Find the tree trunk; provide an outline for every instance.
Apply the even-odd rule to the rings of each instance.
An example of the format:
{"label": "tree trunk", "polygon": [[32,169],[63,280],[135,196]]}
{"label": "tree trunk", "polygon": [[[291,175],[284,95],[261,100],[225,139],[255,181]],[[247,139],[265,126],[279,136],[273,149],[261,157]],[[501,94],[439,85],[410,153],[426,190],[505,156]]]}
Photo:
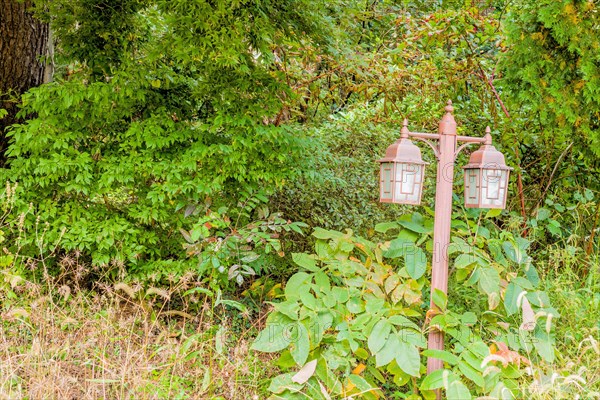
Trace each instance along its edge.
{"label": "tree trunk", "polygon": [[5,133],[7,127],[17,122],[16,115],[21,94],[32,88],[50,80],[52,75],[52,65],[49,61],[52,55],[52,48],[49,25],[35,18],[32,13],[28,11],[31,7],[31,1],[5,0],[0,0],[0,108],[6,109],[8,113],[0,122],[0,165],[4,165],[4,153],[8,144]]}

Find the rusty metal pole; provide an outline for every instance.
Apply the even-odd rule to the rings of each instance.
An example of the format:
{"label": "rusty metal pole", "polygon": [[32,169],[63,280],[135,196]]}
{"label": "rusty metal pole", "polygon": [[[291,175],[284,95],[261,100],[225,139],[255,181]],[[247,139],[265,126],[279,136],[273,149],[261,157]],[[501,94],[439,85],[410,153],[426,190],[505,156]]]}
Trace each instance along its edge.
{"label": "rusty metal pole", "polygon": [[[439,124],[438,160],[435,206],[434,233],[433,239],[434,245],[432,265],[432,276],[430,309],[434,309],[433,296],[434,290],[438,289],[447,294],[448,282],[448,248],[450,241],[450,233],[452,209],[452,200],[455,154],[457,149],[457,125],[452,114],[453,108],[450,100],[445,108],[446,113]],[[442,332],[432,328],[429,333],[428,344],[428,349],[444,350],[444,337]],[[443,360],[429,357],[427,364],[427,370],[428,374],[443,367]]]}

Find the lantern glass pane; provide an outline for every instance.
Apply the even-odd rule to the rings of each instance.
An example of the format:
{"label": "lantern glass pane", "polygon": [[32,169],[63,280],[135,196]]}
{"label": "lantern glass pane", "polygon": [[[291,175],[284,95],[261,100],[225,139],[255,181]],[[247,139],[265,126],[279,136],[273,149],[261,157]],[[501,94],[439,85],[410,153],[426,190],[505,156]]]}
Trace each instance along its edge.
{"label": "lantern glass pane", "polygon": [[479,207],[480,191],[480,169],[465,169],[465,207]]}
{"label": "lantern glass pane", "polygon": [[504,208],[506,196],[506,194],[508,171],[496,169],[482,169],[483,178],[482,182],[481,205],[482,208]]}
{"label": "lantern glass pane", "polygon": [[394,202],[404,204],[420,204],[423,176],[423,165],[419,164],[405,163],[396,163],[394,197]]}
{"label": "lantern glass pane", "polygon": [[394,163],[389,162],[381,163],[380,172],[380,200],[385,201],[392,201],[393,187],[393,171]]}

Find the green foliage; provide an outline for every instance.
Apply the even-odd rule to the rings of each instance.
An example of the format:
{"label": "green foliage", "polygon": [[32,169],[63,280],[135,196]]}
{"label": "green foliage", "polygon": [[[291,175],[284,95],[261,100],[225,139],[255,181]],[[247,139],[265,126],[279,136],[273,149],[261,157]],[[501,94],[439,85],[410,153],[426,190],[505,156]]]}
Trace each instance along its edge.
{"label": "green foliage", "polygon": [[294,232],[302,235],[302,228],[308,226],[302,222],[293,222],[283,219],[279,213],[270,213],[269,209],[264,205],[257,209],[257,220],[244,225],[240,222],[248,220],[249,214],[244,215],[244,208],[252,212],[257,205],[252,203],[255,198],[251,197],[246,200],[242,213],[230,213],[224,206],[215,211],[207,210],[204,215],[195,223],[189,231],[180,230],[186,241],[185,248],[188,256],[197,256],[199,266],[195,269],[214,290],[230,288],[230,281],[242,285],[247,277],[252,277],[273,270],[273,257],[283,257],[285,253],[279,237],[286,232]]}
{"label": "green foliage", "polygon": [[[240,190],[263,187],[270,191],[292,177],[303,160],[303,141],[290,126],[279,126],[273,120],[289,87],[273,70],[274,60],[268,48],[275,43],[310,39],[316,16],[297,12],[312,9],[307,2],[289,2],[278,6],[256,2],[221,2],[212,5],[206,2],[125,2],[113,7],[105,2],[82,0],[74,2],[54,2],[48,10],[53,27],[60,35],[62,55],[69,64],[67,73],[53,82],[34,89],[24,96],[21,116],[31,118],[10,130],[11,144],[8,152],[10,167],[5,176],[20,183],[23,190],[21,208],[34,204],[37,216],[50,223],[47,235],[54,240],[62,236],[62,249],[84,251],[95,265],[126,263],[134,270],[147,274],[156,269],[164,271],[185,269],[178,232],[180,228],[188,228],[180,210],[202,201],[209,195],[220,199],[221,206],[235,204]],[[27,219],[26,230],[34,229],[35,221]]]}
{"label": "green foliage", "polygon": [[376,221],[392,219],[398,207],[386,207],[378,202],[378,166],[376,162],[377,155],[384,153],[387,146],[395,140],[395,131],[385,124],[375,124],[372,120],[376,115],[377,105],[369,107],[352,107],[333,116],[330,121],[306,129],[307,134],[313,142],[315,158],[309,170],[282,188],[273,199],[276,207],[291,218],[304,221],[313,226],[320,226],[331,229],[341,229],[345,226],[351,226],[359,233],[365,235],[374,227]]}
{"label": "green foliage", "polygon": [[144,29],[148,28],[141,20],[140,12],[153,3],[148,0],[105,1],[91,0],[61,1],[35,0],[36,10],[39,17],[46,21],[51,22],[54,30],[53,34],[57,37],[60,51],[59,59],[65,60],[69,63],[77,60],[89,67],[93,77],[98,79],[111,74],[112,68],[118,68],[122,61],[131,56],[138,48],[138,42],[144,39]]}
{"label": "green foliage", "polygon": [[[301,269],[288,280],[282,301],[275,304],[266,326],[253,344],[253,349],[266,352],[282,352],[278,364],[286,372],[273,380],[270,389],[277,397],[294,398],[294,393],[301,392],[312,398],[325,398],[360,394],[368,399],[389,395],[383,388],[395,385],[399,393],[420,393],[425,399],[433,396],[433,390],[444,387],[448,398],[463,399],[475,394],[504,398],[518,396],[518,381],[523,375],[525,366],[531,363],[554,360],[553,318],[560,316],[551,306],[547,295],[539,286],[539,278],[526,251],[529,242],[492,229],[493,225],[484,221],[477,224],[471,219],[452,221],[456,232],[450,252],[454,259],[454,282],[450,289],[450,300],[441,291],[434,294],[435,310],[428,310],[428,279],[421,266],[426,266],[425,250],[432,247],[432,219],[415,213],[392,223],[380,224],[376,229],[382,232],[399,231],[393,240],[376,243],[354,236],[351,231],[344,233],[317,228],[313,234],[316,239],[315,254],[296,254],[293,259]],[[424,334],[434,326],[450,339],[444,351],[423,350],[427,345]],[[472,311],[456,312],[454,288],[468,288],[467,300],[484,309],[479,315]],[[447,368],[426,377],[421,355],[443,359]]]}
{"label": "green foliage", "polygon": [[600,155],[600,138],[598,134],[600,105],[600,70],[596,59],[600,42],[596,31],[599,22],[597,1],[558,1],[519,1],[512,6],[506,26],[506,40],[507,50],[501,58],[504,77],[501,84],[516,118],[516,126],[527,151],[548,158],[547,162],[554,160],[571,143],[575,143],[574,152],[579,157],[586,157],[582,161],[585,166],[575,169],[586,173],[580,179],[588,185],[597,186],[598,162]]}
{"label": "green foliage", "polygon": [[[553,249],[563,249],[572,256],[568,257],[564,256],[557,260],[567,262],[585,254],[587,261],[592,261],[588,258],[599,247],[593,233],[598,228],[598,218],[599,212],[598,201],[592,190],[586,189],[581,191],[576,191],[569,194],[560,196],[551,194],[546,198],[542,207],[538,208],[534,216],[528,220],[529,232],[530,239],[537,248],[536,252],[539,258],[547,259],[551,262],[553,261],[550,255]],[[579,267],[583,270],[586,263],[579,262]]]}

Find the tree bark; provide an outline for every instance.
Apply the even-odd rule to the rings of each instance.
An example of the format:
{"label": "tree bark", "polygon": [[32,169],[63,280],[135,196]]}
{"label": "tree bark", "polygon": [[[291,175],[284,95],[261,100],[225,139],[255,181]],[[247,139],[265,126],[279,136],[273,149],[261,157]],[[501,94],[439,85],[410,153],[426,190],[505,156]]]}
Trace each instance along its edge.
{"label": "tree bark", "polygon": [[31,88],[39,85],[50,80],[52,75],[52,46],[49,25],[35,18],[30,10],[32,1],[0,0],[0,108],[6,109],[8,113],[0,122],[0,164],[4,164],[4,156],[8,143],[6,136],[6,127],[18,122],[16,115],[21,95]]}

